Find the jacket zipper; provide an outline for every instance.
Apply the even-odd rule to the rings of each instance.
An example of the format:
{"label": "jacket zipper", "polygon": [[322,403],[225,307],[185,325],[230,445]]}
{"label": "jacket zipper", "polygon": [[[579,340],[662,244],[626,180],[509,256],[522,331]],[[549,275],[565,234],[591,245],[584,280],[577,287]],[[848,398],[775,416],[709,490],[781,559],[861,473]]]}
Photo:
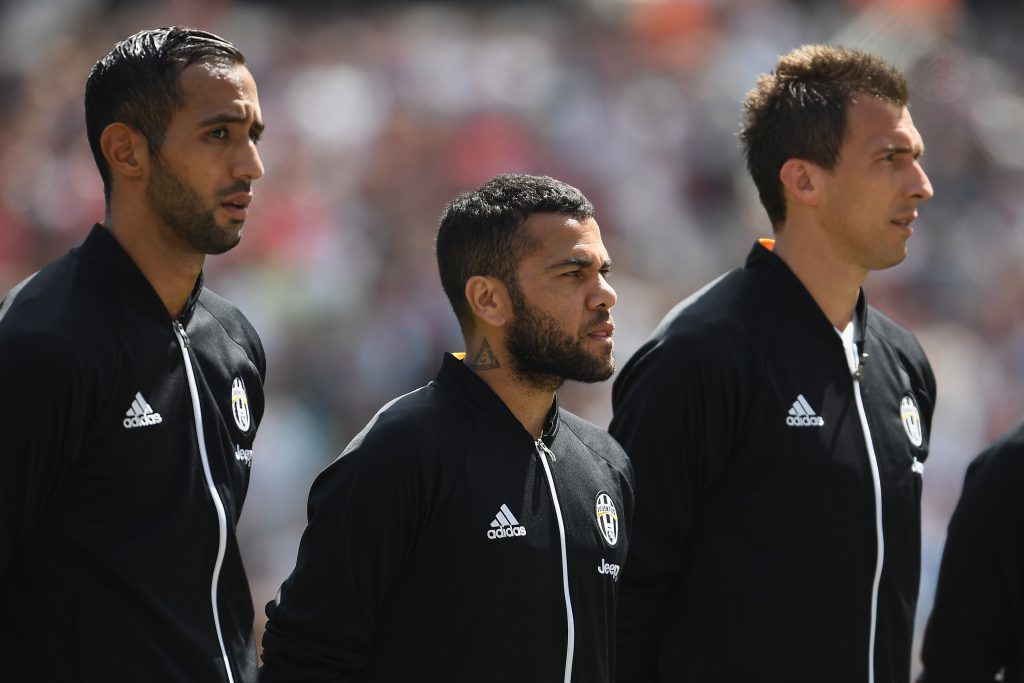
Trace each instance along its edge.
{"label": "jacket zipper", "polygon": [[558,527],[561,553],[563,588],[567,620],[567,643],[564,676],[564,683],[570,683],[573,663],[575,634],[574,621],[569,588],[566,536],[563,519],[553,477],[547,457],[554,461],[555,457],[541,439],[536,439],[535,446],[545,472],[551,494]]}
{"label": "jacket zipper", "polygon": [[860,389],[860,384],[864,371],[863,359],[867,359],[868,353],[861,354],[861,362],[857,364],[856,346],[846,351],[853,355],[847,358],[852,361],[850,367],[857,366],[852,376],[855,400],[865,441],[872,476],[875,504],[876,545],[877,549],[875,570],[872,587],[869,640],[868,683],[874,683],[874,671],[875,643],[877,635],[877,618],[879,590],[884,561],[884,545],[881,484],[878,463]]}
{"label": "jacket zipper", "polygon": [[173,328],[181,349],[191,397],[197,441],[207,484],[217,515],[219,536],[218,549],[211,582],[211,591],[210,595],[215,628],[227,675],[228,683],[234,683],[233,676],[222,633],[217,601],[219,578],[226,550],[227,520],[224,504],[219,495],[213,478],[205,443],[202,415],[197,385],[189,353],[190,344],[188,336],[180,321],[174,321]]}

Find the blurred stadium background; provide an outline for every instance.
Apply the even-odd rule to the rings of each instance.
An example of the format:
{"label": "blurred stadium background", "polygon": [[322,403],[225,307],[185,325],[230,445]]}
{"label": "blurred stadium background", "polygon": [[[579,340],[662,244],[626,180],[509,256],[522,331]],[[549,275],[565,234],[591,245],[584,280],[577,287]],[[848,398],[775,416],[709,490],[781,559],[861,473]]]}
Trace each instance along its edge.
{"label": "blurred stadium background", "polygon": [[[940,393],[925,477],[923,572],[918,631],[928,614],[946,526],[969,458],[1024,414],[1024,51],[1022,4],[949,0],[677,0],[583,0],[552,3],[371,3],[215,0],[5,0],[0,6],[0,293],[81,240],[103,211],[101,187],[86,140],[81,102],[88,69],[118,40],[141,28],[175,24],[196,25],[226,36],[246,52],[268,127],[261,151],[268,173],[256,186],[252,215],[240,248],[207,262],[207,285],[239,304],[260,331],[268,353],[267,412],[256,443],[254,471],[240,531],[261,632],[263,607],[293,566],[309,483],[384,402],[429,380],[445,350],[460,350],[458,329],[438,283],[432,245],[438,215],[448,199],[501,171],[551,174],[578,186],[591,198],[615,263],[617,355],[623,363],[673,303],[742,260],[754,239],[771,232],[744,168],[736,137],[741,97],[780,54],[805,42],[829,42],[874,50],[906,69],[912,85],[912,115],[926,142],[925,167],[935,187],[935,200],[923,205],[906,263],[868,278],[868,299],[916,332],[934,362]],[[610,384],[563,389],[565,405],[604,427],[610,418]]]}

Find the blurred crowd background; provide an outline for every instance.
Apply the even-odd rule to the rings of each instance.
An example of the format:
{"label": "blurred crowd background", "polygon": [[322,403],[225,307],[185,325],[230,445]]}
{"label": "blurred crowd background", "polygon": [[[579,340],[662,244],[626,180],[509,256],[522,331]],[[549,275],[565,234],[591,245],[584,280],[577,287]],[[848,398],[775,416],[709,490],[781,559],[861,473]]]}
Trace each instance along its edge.
{"label": "blurred crowd background", "polygon": [[[261,632],[263,607],[293,566],[310,483],[384,402],[431,379],[444,351],[460,350],[461,339],[436,275],[433,242],[438,216],[448,199],[503,171],[554,175],[581,188],[592,199],[614,266],[617,356],[624,363],[672,304],[744,259],[755,238],[771,233],[743,164],[737,136],[741,98],[780,55],[805,42],[827,42],[874,50],[902,67],[911,81],[912,115],[926,142],[925,164],[936,198],[922,206],[905,264],[868,277],[868,300],[916,332],[932,359],[940,388],[925,479],[923,574],[918,631],[929,612],[945,530],[969,458],[1024,415],[1024,106],[1024,10],[1020,4],[947,0],[850,0],[829,3],[789,0],[596,0],[549,3],[466,2],[453,4],[211,0],[6,0],[0,4],[0,293],[80,241],[103,213],[101,185],[85,137],[82,104],[84,82],[93,63],[118,40],[141,28],[188,23],[223,35],[241,47],[256,78],[267,131],[260,148],[267,175],[254,186],[255,200],[240,248],[207,261],[207,285],[240,305],[261,333],[268,355],[267,411],[256,441],[253,474],[240,531]],[[562,403],[603,427],[610,421],[610,384],[564,387]]]}

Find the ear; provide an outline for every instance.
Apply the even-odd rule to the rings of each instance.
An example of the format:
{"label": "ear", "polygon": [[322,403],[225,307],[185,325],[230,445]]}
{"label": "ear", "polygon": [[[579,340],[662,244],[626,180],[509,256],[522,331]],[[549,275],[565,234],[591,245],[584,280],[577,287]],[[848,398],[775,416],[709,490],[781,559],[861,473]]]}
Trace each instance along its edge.
{"label": "ear", "polygon": [[142,135],[130,127],[122,123],[112,123],[103,130],[100,137],[100,147],[110,169],[111,177],[142,178],[149,163],[149,151],[147,142]]}
{"label": "ear", "polygon": [[505,285],[496,278],[488,276],[476,275],[466,280],[465,295],[470,308],[475,317],[481,321],[493,327],[501,327],[509,322],[511,309],[508,293]]}
{"label": "ear", "polygon": [[785,189],[795,200],[810,206],[817,206],[820,202],[823,185],[822,169],[815,164],[801,159],[792,158],[785,162],[780,171],[780,179]]}

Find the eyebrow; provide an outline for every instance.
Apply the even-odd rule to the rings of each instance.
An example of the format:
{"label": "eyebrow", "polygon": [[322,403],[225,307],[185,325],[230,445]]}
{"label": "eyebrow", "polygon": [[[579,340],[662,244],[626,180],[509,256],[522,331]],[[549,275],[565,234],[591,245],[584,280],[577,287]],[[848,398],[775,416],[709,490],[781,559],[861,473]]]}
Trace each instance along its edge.
{"label": "eyebrow", "polygon": [[[593,266],[596,261],[588,257],[578,256],[574,256],[550,265],[546,270],[553,270],[568,266],[575,266],[585,268]],[[609,257],[601,262],[602,268],[611,268],[612,262]]]}
{"label": "eyebrow", "polygon": [[[243,124],[248,122],[249,118],[242,114],[227,112],[220,112],[200,121],[199,126],[203,127],[215,124],[229,124],[234,123]],[[256,132],[261,133],[265,130],[265,126],[263,122],[258,120],[253,120],[252,127]]]}
{"label": "eyebrow", "polygon": [[923,145],[918,152],[911,145],[899,145],[890,143],[882,146],[877,153],[880,154],[890,154],[894,153],[903,154],[911,154],[916,158],[922,157],[925,151]]}

